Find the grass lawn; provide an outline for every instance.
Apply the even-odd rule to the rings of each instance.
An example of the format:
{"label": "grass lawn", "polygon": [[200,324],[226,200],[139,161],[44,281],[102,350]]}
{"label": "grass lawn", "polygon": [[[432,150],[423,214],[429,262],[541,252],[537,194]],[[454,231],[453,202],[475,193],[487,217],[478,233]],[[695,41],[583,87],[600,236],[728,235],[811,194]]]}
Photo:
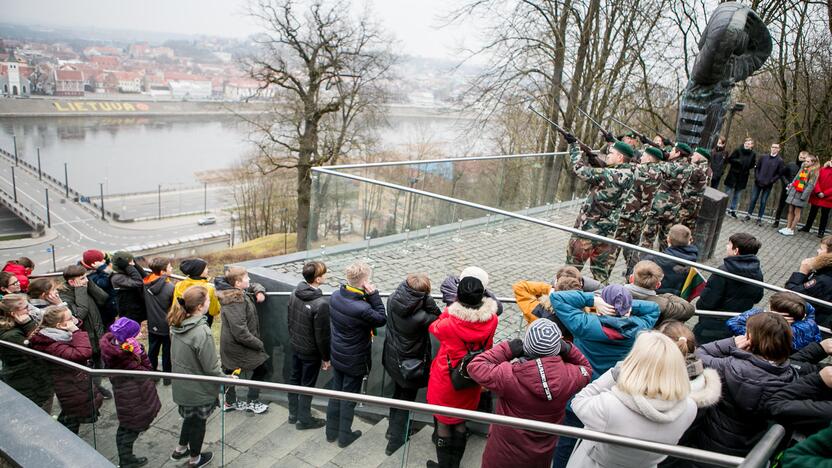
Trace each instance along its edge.
{"label": "grass lawn", "polygon": [[237,245],[231,248],[205,255],[202,257],[209,262],[209,273],[211,277],[223,274],[225,265],[295,252],[296,234],[291,232],[287,237],[284,233],[279,233],[255,239]]}

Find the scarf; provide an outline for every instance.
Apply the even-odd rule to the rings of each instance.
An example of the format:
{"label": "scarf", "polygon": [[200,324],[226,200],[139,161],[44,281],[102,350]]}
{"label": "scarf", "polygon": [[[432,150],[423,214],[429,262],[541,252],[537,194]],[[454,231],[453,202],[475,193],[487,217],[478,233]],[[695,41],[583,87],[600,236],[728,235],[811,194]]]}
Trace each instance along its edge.
{"label": "scarf", "polygon": [[813,167],[809,167],[805,166],[801,166],[800,171],[795,179],[792,183],[792,187],[799,193],[801,193],[805,190],[806,184],[807,184],[814,169]]}
{"label": "scarf", "polygon": [[72,338],[72,333],[66,330],[55,328],[42,328],[38,333],[42,335],[55,341],[62,342],[70,342]]}

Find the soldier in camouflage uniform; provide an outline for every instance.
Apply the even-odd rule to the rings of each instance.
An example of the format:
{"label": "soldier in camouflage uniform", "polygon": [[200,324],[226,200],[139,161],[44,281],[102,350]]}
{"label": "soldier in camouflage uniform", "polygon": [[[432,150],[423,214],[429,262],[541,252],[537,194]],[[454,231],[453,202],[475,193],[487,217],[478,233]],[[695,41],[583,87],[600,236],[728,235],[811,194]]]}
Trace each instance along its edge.
{"label": "soldier in camouflage uniform", "polygon": [[698,146],[691,157],[691,174],[683,190],[683,194],[682,201],[679,212],[679,223],[684,225],[694,232],[695,227],[702,204],[706,187],[710,185],[712,174],[712,170],[709,163],[710,157],[710,151]]}
{"label": "soldier in camouflage uniform", "polygon": [[682,197],[682,192],[692,170],[689,160],[691,150],[690,146],[684,143],[676,143],[669,156],[669,160],[661,164],[662,174],[662,182],[653,200],[651,209],[645,218],[645,223],[642,233],[641,246],[653,249],[657,237],[663,242],[667,237],[670,227],[677,222],[678,212]]}
{"label": "soldier in camouflage uniform", "polygon": [[[574,173],[588,184],[589,192],[577,218],[574,227],[583,231],[609,237],[615,234],[618,223],[622,199],[632,186],[634,175],[633,166],[629,162],[634,154],[633,147],[622,142],[616,142],[610,148],[605,168],[591,168],[570,134],[567,139],[570,144],[570,155]],[[580,270],[588,260],[593,277],[603,283],[607,282],[610,273],[608,257],[614,253],[615,247],[606,243],[592,240],[573,235],[570,240],[567,249],[567,264],[575,266]]]}
{"label": "soldier in camouflage uniform", "polygon": [[[666,155],[660,150],[651,146],[647,146],[642,153],[640,164],[635,168],[633,186],[624,198],[615,239],[629,244],[638,245],[641,237],[645,217],[652,207],[653,199],[661,183],[661,161],[666,160]],[[633,250],[624,248],[624,256],[627,266],[625,276],[629,275],[639,259],[638,253]],[[610,256],[606,271],[611,271],[617,261],[621,248],[616,246],[614,253]]]}

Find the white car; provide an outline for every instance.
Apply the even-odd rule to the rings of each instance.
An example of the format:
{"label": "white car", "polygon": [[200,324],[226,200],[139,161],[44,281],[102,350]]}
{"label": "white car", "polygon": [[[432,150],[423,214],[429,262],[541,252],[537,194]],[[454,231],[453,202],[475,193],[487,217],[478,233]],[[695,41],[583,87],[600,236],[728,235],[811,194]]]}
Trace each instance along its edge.
{"label": "white car", "polygon": [[216,224],[217,220],[215,216],[207,216],[209,217],[204,217],[199,219],[198,221],[198,225],[202,226],[207,225]]}

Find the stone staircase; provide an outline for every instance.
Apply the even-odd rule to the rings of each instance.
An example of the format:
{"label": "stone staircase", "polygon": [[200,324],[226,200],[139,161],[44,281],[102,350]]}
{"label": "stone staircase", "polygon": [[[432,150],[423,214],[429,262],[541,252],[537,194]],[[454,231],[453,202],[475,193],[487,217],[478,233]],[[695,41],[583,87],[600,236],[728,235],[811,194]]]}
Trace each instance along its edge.
{"label": "stone staircase", "polygon": [[[407,460],[404,446],[390,457],[385,455],[387,418],[375,422],[356,416],[352,429],[362,431],[363,435],[347,448],[341,449],[337,444],[326,442],[324,429],[299,431],[287,422],[289,410],[273,401],[268,412],[259,415],[236,411],[224,413],[217,409],[208,420],[203,450],[214,451],[213,466],[256,468],[278,467],[285,468],[323,467],[328,468],[365,468],[424,467],[427,460],[436,460],[435,448],[431,441],[432,426],[425,426],[414,433],[407,447]],[[166,467],[181,466],[185,463],[170,461],[168,457],[177,444],[181,422],[176,405],[172,403],[170,387],[159,384],[157,388],[162,404],[160,412],[150,429],[139,437],[134,447],[134,454],[149,458],[149,467]],[[99,420],[95,425],[82,425],[80,436],[116,465],[118,461],[115,439],[118,423],[113,400],[104,401]],[[486,440],[483,436],[471,435],[461,467],[466,468],[479,467]],[[313,410],[316,417],[324,417],[319,411]],[[238,387],[239,396],[243,394]]]}

